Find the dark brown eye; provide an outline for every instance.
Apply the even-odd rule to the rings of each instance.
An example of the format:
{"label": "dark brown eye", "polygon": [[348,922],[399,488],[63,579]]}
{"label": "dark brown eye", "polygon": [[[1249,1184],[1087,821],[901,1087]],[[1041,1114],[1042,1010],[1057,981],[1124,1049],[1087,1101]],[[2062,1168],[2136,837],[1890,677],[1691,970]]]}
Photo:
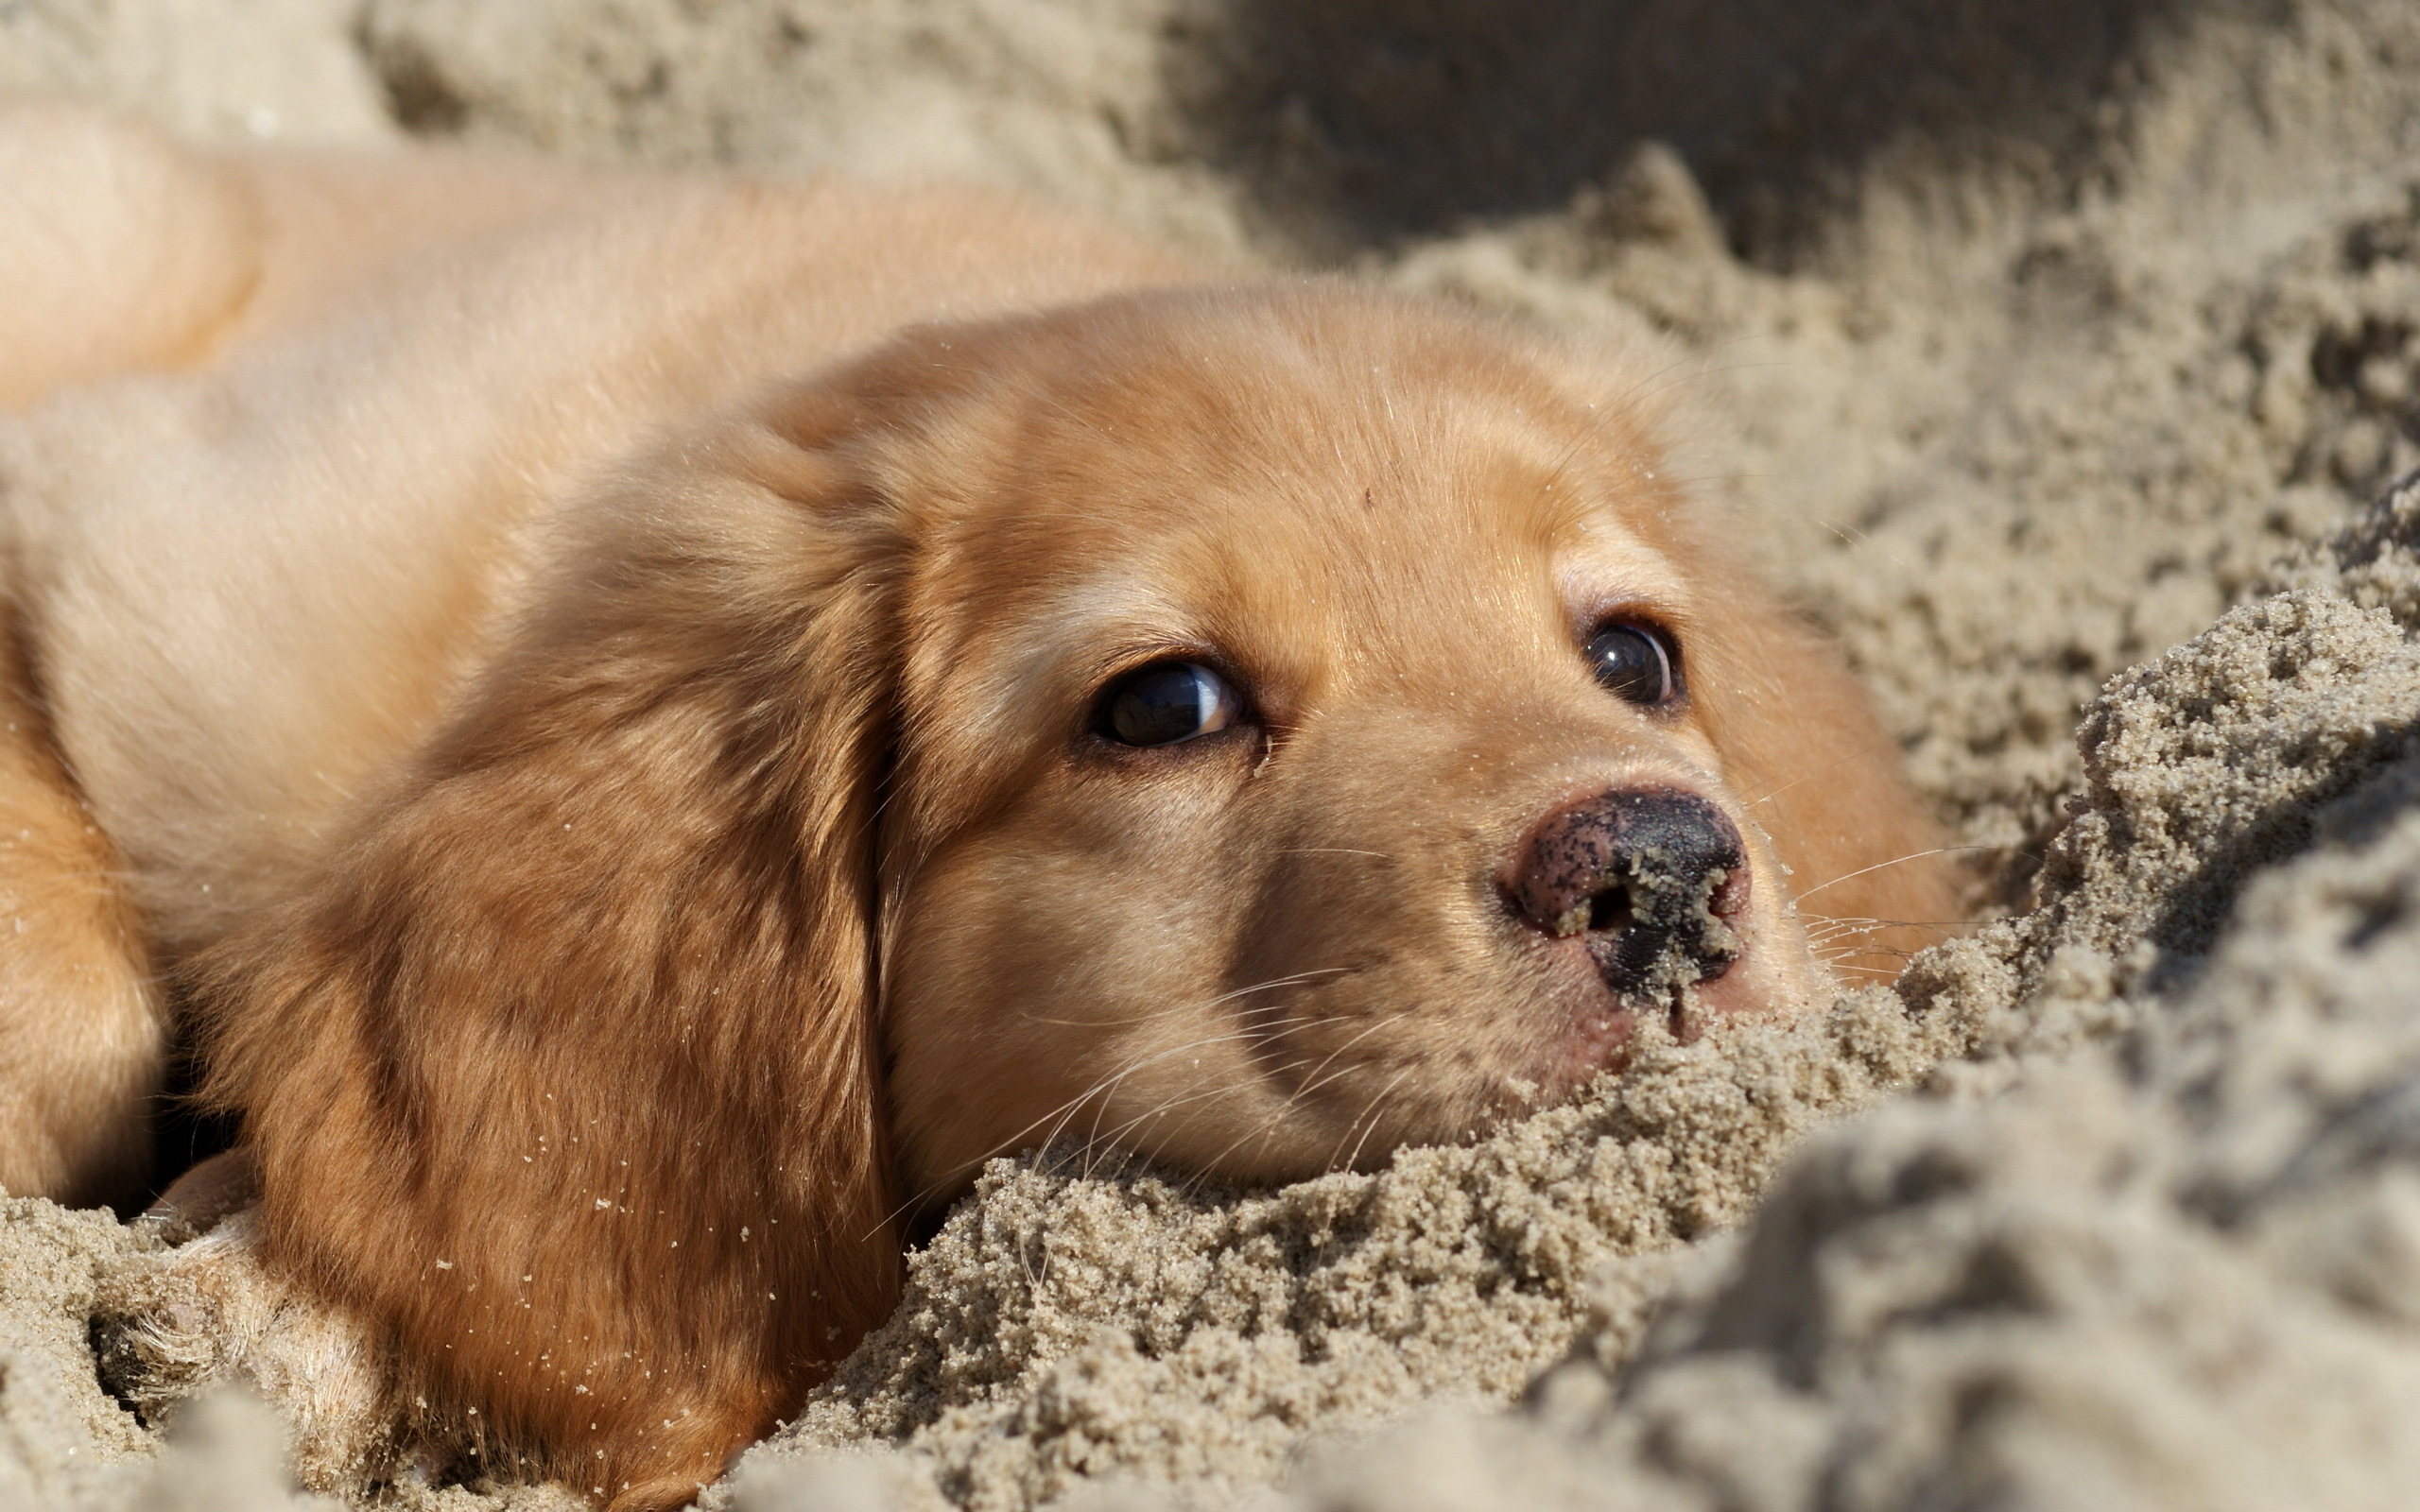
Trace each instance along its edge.
{"label": "dark brown eye", "polygon": [[1208,668],[1193,663],[1163,662],[1141,668],[1109,687],[1095,726],[1098,732],[1124,745],[1148,747],[1176,744],[1230,728],[1240,715],[1240,700],[1223,678]]}
{"label": "dark brown eye", "polygon": [[1632,704],[1651,708],[1667,704],[1680,693],[1676,649],[1666,633],[1653,626],[1617,621],[1599,627],[1585,645],[1582,655],[1599,683]]}

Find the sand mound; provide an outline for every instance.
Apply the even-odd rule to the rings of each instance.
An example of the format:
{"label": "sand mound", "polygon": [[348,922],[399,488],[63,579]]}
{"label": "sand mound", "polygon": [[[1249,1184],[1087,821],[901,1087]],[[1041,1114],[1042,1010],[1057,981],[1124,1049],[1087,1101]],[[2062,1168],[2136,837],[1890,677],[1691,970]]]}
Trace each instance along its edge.
{"label": "sand mound", "polygon": [[[2407,1419],[2420,1405],[2420,1002],[2407,989],[2420,965],[2420,489],[2342,518],[2420,458],[2420,184],[2399,179],[2420,136],[2420,14],[2400,0],[1849,6],[1222,0],[544,0],[503,8],[451,0],[30,0],[0,8],[0,81],[145,107],[195,133],[355,140],[409,132],[522,142],[584,157],[982,177],[1111,215],[1210,254],[1277,265],[1322,262],[1558,322],[1649,325],[1700,356],[1670,377],[1703,390],[1710,497],[1845,644],[1907,734],[1917,781],[1978,848],[1979,885],[2015,911],[1819,1016],[1651,1046],[1622,1078],[1485,1139],[1273,1193],[1222,1194],[1062,1158],[998,1163],[914,1263],[908,1301],[800,1416],[707,1499],[737,1507],[1226,1503],[1320,1506],[2408,1505],[2420,1491]],[[90,1324],[174,1285],[174,1252],[99,1215],[0,1203],[0,1498],[64,1509],[286,1507],[279,1434],[300,1432],[300,1467],[346,1496],[458,1511],[557,1501],[545,1490],[359,1485],[334,1407],[273,1368],[277,1331],[312,1326],[262,1302],[168,1376],[111,1372],[142,1418],[102,1389]],[[209,1394],[247,1366],[283,1418]]]}

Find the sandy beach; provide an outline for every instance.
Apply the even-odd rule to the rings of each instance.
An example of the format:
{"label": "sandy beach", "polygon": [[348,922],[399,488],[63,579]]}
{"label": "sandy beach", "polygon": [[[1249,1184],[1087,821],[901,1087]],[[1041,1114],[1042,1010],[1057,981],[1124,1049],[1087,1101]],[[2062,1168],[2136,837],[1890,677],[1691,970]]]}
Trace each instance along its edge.
{"label": "sandy beach", "polygon": [[[1900,0],[1892,6],[1376,0],[24,0],[0,4],[0,90],[99,101],[205,142],[387,150],[431,139],[612,163],[999,183],[1245,270],[1330,269],[1570,329],[1630,329],[1669,345],[1693,420],[1688,470],[1772,577],[1843,642],[1972,869],[1971,910],[1893,986],[1848,981],[1826,1010],[1646,1045],[1581,1099],[1458,1145],[1276,1191],[1222,1192],[1055,1150],[996,1163],[912,1263],[900,1311],[701,1503],[753,1512],[826,1508],[1716,1509],[2409,1507],[2420,1493],[2420,10],[2404,0]],[[465,1512],[580,1504],[562,1488],[416,1477],[394,1427],[292,1368],[315,1314],[269,1284],[239,1297],[197,1285],[196,1247],[36,1199],[0,1198],[0,1504],[77,1512],[216,1512],[344,1504]],[[171,1319],[130,1343],[112,1319]]]}

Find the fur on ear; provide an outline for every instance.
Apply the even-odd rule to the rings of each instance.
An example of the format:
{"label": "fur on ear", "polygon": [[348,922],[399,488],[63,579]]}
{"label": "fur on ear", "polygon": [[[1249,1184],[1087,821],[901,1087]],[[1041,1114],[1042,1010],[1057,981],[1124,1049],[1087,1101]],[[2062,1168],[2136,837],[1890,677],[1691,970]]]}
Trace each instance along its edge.
{"label": "fur on ear", "polygon": [[875,809],[890,719],[892,582],[905,554],[889,510],[843,456],[866,412],[838,391],[808,389],[677,455],[590,507],[456,717],[297,897],[195,964],[212,1103],[238,1112],[264,1180],[263,1233],[271,1262],[392,1340],[399,1396],[491,1469],[518,1463],[631,1509],[683,1504],[889,1313],[901,1271],[875,1024]]}

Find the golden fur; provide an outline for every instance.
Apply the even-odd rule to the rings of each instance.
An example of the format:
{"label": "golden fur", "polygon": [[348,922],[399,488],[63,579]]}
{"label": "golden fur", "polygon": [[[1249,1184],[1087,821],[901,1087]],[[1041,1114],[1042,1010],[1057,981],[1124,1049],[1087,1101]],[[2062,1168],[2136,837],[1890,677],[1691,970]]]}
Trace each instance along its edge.
{"label": "golden fur", "polygon": [[[1837,661],[1720,548],[1666,469],[1661,420],[1631,360],[1322,281],[1219,286],[1151,250],[979,194],[605,176],[457,159],[196,158],[111,121],[25,106],[0,115],[0,154],[25,202],[1,229],[0,479],[10,630],[0,877],[22,928],[0,936],[0,1182],[78,1200],[122,1195],[142,1177],[142,1122],[178,1004],[260,1172],[266,1259],[389,1338],[429,1410],[624,1506],[673,1504],[789,1406],[892,1302],[904,1215],[935,1211],[985,1157],[1074,1132],[1231,1179],[1293,1177],[1460,1133],[1576,1087],[1616,1053],[1626,1011],[1573,955],[1512,917],[1496,880],[1539,816],[1581,795],[1653,785],[1698,793],[1739,824],[1754,878],[1740,965],[1696,994],[1712,1010],[1790,1008],[1823,984],[1799,915],[1852,921],[1870,967],[1917,936],[1853,921],[1942,919],[1949,888],[1886,738]],[[1251,721],[1184,747],[1136,750],[1088,734],[1088,712],[1113,676],[1165,654],[1216,657],[1251,694]],[[1614,610],[1653,618],[1685,647],[1689,695],[1668,716],[1613,698],[1582,668],[1574,639]]]}

